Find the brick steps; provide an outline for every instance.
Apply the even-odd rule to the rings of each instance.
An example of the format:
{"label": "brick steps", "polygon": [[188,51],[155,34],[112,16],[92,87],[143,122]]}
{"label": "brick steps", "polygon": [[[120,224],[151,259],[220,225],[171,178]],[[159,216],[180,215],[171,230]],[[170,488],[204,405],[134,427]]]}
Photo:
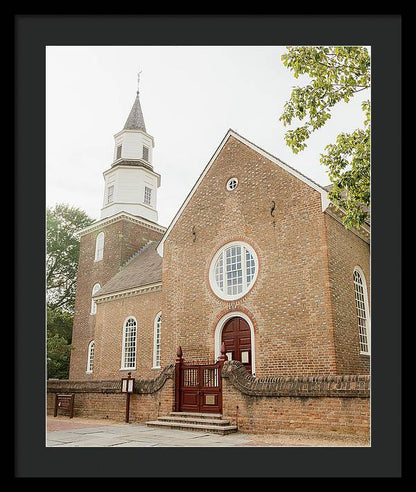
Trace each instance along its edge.
{"label": "brick steps", "polygon": [[231,425],[229,420],[223,420],[221,414],[188,413],[186,412],[172,412],[168,415],[159,417],[157,421],[152,421],[146,422],[147,426],[173,429],[214,433],[224,435],[234,432],[238,430],[237,426]]}

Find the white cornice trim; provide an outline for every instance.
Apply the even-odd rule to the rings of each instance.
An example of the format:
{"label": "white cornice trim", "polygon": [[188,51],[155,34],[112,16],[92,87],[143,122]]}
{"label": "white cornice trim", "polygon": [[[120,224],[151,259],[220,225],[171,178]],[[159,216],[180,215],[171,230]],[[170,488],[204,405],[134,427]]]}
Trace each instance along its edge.
{"label": "white cornice trim", "polygon": [[159,283],[150,284],[134,288],[112,293],[101,295],[94,296],[95,303],[100,303],[104,301],[110,301],[142,294],[158,291],[162,290],[162,282],[157,282]]}
{"label": "white cornice trim", "polygon": [[[340,208],[337,208],[331,201],[329,205],[325,210],[325,214],[326,213],[337,221],[345,227],[343,222],[343,218],[345,215],[345,211]],[[364,241],[370,245],[371,232],[370,228],[367,224],[363,224],[358,231],[356,228],[349,229],[352,233],[359,237]]]}
{"label": "white cornice trim", "polygon": [[95,231],[105,226],[116,222],[124,219],[144,226],[150,229],[163,233],[166,231],[166,227],[158,225],[147,220],[143,218],[134,216],[126,212],[120,212],[113,216],[98,220],[89,226],[83,229],[76,234],[80,237]]}
{"label": "white cornice trim", "polygon": [[136,161],[139,163],[143,163],[147,162],[141,159],[132,159],[120,158],[114,162],[110,168],[103,172],[104,177],[112,172],[115,172],[119,169],[138,169],[143,170],[153,175],[158,178],[158,183],[160,186],[160,181],[161,175],[144,165],[138,165],[138,166],[118,164],[116,163],[119,161],[121,162],[127,160],[132,161]]}
{"label": "white cornice trim", "polygon": [[115,139],[119,136],[124,133],[140,133],[150,138],[152,142],[152,145],[153,149],[155,145],[154,142],[154,137],[146,132],[145,132],[142,130],[124,129],[113,135],[114,139]]}
{"label": "white cornice trim", "polygon": [[328,193],[325,189],[302,174],[289,166],[279,159],[265,151],[256,145],[246,139],[231,129],[230,128],[208,163],[197,181],[185,200],[166,231],[157,248],[159,255],[163,258],[163,251],[164,243],[170,232],[194,194],[199,185],[206,175],[220,152],[230,137],[232,136],[258,153],[262,155],[305,183],[315,190],[321,195],[322,211],[325,211],[329,204]]}

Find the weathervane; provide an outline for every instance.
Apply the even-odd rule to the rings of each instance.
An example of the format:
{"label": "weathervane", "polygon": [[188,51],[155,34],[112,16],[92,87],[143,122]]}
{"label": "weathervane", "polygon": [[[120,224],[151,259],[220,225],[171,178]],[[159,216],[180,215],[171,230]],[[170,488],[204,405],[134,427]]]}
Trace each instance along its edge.
{"label": "weathervane", "polygon": [[137,93],[139,93],[140,75],[142,72],[143,71],[139,71],[137,74]]}

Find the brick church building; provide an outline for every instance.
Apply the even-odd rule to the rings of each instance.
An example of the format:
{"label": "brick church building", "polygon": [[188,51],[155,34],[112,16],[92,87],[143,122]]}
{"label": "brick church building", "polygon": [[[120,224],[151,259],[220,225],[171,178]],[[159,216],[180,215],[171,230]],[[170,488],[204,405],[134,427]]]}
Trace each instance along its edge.
{"label": "brick church building", "polygon": [[154,138],[147,132],[138,93],[123,129],[115,135],[113,162],[104,173],[104,196],[100,219],[80,232],[80,249],[70,371],[70,381],[118,381],[129,373],[137,380],[155,380],[166,367],[175,363],[179,346],[187,364],[214,364],[222,356],[244,368],[253,385],[268,378],[317,378],[368,375],[370,370],[370,227],[367,223],[359,230],[347,230],[342,223],[343,213],[328,198],[328,187],[322,187],[234,131],[228,131],[167,229],[158,224],[157,193],[161,178],[153,161]]}

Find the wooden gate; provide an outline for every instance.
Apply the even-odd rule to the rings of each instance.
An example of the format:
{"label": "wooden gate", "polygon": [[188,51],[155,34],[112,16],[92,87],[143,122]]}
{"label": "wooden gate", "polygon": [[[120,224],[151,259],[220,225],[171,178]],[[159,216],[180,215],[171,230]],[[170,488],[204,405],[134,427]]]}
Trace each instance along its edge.
{"label": "wooden gate", "polygon": [[175,411],[203,413],[222,413],[222,395],[221,372],[223,364],[226,359],[225,353],[222,353],[218,361],[213,364],[197,365],[184,363],[182,355],[182,350],[179,346],[175,367]]}

